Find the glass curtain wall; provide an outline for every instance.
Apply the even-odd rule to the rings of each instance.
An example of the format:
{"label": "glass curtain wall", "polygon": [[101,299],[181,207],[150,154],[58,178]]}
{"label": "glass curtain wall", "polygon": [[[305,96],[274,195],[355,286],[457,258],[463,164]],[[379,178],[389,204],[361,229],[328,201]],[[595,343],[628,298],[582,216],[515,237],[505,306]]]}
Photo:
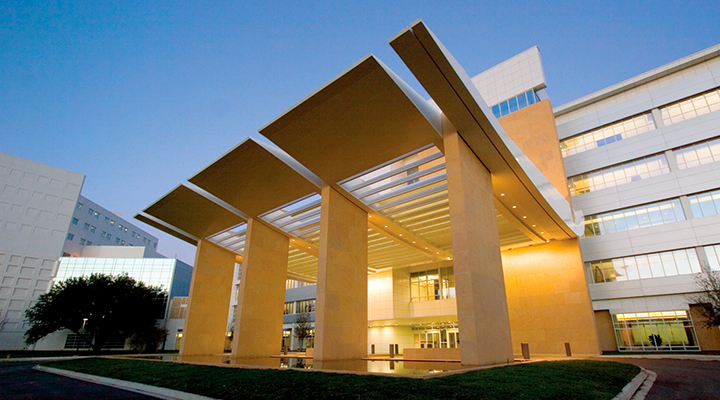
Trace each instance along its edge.
{"label": "glass curtain wall", "polygon": [[448,323],[434,326],[422,327],[413,327],[414,345],[415,348],[457,348],[459,344],[459,332],[457,323]]}
{"label": "glass curtain wall", "polygon": [[437,300],[455,298],[455,281],[454,279],[453,266],[411,273],[411,302]]}
{"label": "glass curtain wall", "polygon": [[618,314],[613,315],[614,327],[619,351],[700,351],[692,322],[687,311],[680,310],[678,311],[646,312]]}

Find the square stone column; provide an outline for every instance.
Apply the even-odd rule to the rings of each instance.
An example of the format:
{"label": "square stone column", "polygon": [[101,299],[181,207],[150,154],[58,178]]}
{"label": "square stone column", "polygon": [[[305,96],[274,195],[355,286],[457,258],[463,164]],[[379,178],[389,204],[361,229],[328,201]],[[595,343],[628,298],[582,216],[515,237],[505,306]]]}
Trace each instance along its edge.
{"label": "square stone column", "polygon": [[322,189],[318,275],[316,308],[314,360],[346,360],[367,357],[367,278],[367,246],[368,214],[329,186],[325,185]]}
{"label": "square stone column", "polygon": [[285,284],[287,277],[289,238],[274,230],[258,219],[250,218],[248,222],[244,252],[243,263],[232,347],[232,356],[240,358],[266,357],[280,353],[285,295]]}
{"label": "square stone column", "polygon": [[491,175],[457,132],[444,132],[444,141],[453,250],[456,287],[456,298],[460,336],[461,362],[466,365],[485,365],[503,363],[513,360],[513,355],[509,319],[492,185]]}
{"label": "square stone column", "polygon": [[179,354],[187,356],[222,354],[224,349],[230,298],[232,289],[233,271],[235,264],[235,254],[206,240],[198,240],[195,263],[193,270],[189,294],[189,302],[185,320]]}

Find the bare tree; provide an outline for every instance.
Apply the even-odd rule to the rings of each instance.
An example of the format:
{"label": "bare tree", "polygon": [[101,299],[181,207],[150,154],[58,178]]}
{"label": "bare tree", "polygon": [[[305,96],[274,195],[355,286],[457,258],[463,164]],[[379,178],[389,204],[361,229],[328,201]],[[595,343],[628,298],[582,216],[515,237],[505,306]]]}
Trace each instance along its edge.
{"label": "bare tree", "polygon": [[696,284],[700,291],[686,296],[689,302],[698,304],[700,313],[704,318],[703,324],[708,328],[720,326],[720,271],[705,270],[705,271],[697,275],[695,279]]}
{"label": "bare tree", "polygon": [[308,337],[313,336],[313,317],[310,311],[309,312],[301,313],[295,315],[295,321],[293,325],[294,331],[294,335],[299,339],[301,343],[301,347],[305,347],[305,341]]}

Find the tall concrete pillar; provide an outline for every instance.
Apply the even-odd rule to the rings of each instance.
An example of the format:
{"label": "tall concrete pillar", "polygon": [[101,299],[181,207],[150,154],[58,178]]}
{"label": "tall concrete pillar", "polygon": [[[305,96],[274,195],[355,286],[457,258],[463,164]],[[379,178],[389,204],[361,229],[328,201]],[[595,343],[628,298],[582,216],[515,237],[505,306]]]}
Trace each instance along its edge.
{"label": "tall concrete pillar", "polygon": [[318,275],[316,309],[314,359],[319,360],[341,360],[358,359],[367,356],[367,222],[368,214],[332,188],[326,185],[322,189]]}
{"label": "tall concrete pillar", "polygon": [[240,358],[263,357],[279,354],[281,349],[284,299],[287,274],[289,239],[255,218],[250,218],[248,221],[235,326],[232,348],[232,356]]}
{"label": "tall concrete pillar", "polygon": [[233,272],[235,264],[235,254],[206,240],[200,240],[197,246],[195,264],[193,271],[189,295],[189,302],[183,332],[179,354],[187,356],[223,354],[227,325],[227,319],[232,288]]}
{"label": "tall concrete pillar", "polygon": [[509,320],[492,186],[491,175],[456,131],[444,133],[444,141],[453,250],[460,343],[461,361],[467,365],[484,365],[502,363],[513,360],[513,355]]}

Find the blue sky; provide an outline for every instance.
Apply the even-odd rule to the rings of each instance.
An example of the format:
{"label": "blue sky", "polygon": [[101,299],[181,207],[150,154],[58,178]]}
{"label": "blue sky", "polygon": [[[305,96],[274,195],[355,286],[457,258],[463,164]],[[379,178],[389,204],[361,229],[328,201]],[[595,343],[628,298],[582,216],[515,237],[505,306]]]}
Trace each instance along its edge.
{"label": "blue sky", "polygon": [[[472,77],[536,44],[540,47],[551,101],[557,106],[711,46],[720,43],[720,2],[714,1],[521,2],[390,1],[374,2],[215,1],[61,2],[4,2],[0,7],[0,151],[87,175],[82,194],[107,208],[130,218],[277,116],[367,54],[373,53],[424,96],[424,92],[386,42],[390,37],[421,17]],[[195,248],[134,220],[160,239],[159,252],[193,263]]]}

